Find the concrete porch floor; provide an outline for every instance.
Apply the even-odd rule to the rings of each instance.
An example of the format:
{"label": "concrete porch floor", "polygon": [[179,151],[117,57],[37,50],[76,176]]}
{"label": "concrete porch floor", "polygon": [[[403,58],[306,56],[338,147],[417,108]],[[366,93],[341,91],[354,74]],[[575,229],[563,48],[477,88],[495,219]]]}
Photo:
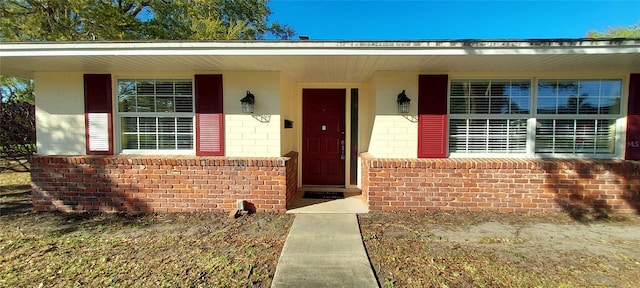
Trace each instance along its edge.
{"label": "concrete porch floor", "polygon": [[[316,213],[314,214],[330,213],[334,214],[339,213],[368,213],[369,210],[362,195],[361,190],[357,188],[343,188],[320,186],[304,186],[299,188],[291,204],[289,205],[286,213],[300,214],[303,213]],[[316,191],[339,192],[344,192],[344,199],[313,199],[303,198],[304,192],[306,191]]]}

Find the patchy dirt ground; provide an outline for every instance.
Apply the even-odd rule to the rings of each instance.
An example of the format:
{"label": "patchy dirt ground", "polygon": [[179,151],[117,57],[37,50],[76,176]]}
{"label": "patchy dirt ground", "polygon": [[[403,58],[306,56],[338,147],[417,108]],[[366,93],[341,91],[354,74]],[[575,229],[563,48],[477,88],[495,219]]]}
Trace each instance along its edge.
{"label": "patchy dirt ground", "polygon": [[0,287],[269,287],[287,234],[294,219],[293,215],[261,213],[230,220],[227,215],[206,213],[176,214],[87,214],[37,213],[31,211],[29,197],[28,174],[6,172],[0,173]]}
{"label": "patchy dirt ground", "polygon": [[[294,219],[294,215],[261,213],[237,219],[218,214],[83,214],[37,213],[31,211],[28,173],[0,172],[0,287],[269,287],[287,234]],[[388,287],[636,287],[640,264],[640,215],[614,216],[604,219],[585,218],[574,219],[565,214],[516,214],[449,212],[373,212],[359,216],[363,239],[381,286]]]}
{"label": "patchy dirt ground", "polygon": [[99,214],[66,215],[55,213],[28,213],[13,217],[0,215],[0,276],[0,287],[70,287],[74,286],[91,287],[269,287],[274,274],[280,252],[293,218],[288,215],[258,214],[233,220],[224,215],[208,214],[167,214],[161,215]]}
{"label": "patchy dirt ground", "polygon": [[380,282],[383,287],[637,287],[637,279],[640,261],[640,217],[632,215],[611,217],[607,219],[578,221],[564,214],[515,214],[456,212],[373,212],[359,216],[363,238],[373,266]]}

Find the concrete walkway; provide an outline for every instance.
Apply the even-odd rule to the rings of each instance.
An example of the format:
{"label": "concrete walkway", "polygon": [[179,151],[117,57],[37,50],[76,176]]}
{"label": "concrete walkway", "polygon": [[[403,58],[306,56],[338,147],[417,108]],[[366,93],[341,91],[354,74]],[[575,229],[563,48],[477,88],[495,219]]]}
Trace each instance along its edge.
{"label": "concrete walkway", "polygon": [[282,251],[271,287],[275,288],[286,287],[379,287],[371,266],[362,241],[356,214],[297,214]]}

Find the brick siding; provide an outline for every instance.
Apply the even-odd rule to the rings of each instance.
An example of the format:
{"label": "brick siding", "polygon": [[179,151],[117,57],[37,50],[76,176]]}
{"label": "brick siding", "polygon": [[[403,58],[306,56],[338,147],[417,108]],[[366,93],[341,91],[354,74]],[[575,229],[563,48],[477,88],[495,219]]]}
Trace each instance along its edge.
{"label": "brick siding", "polygon": [[296,191],[297,193],[298,187],[298,152],[293,151],[283,156],[289,158],[286,165],[286,201],[287,205],[293,202]]}
{"label": "brick siding", "polygon": [[619,160],[531,159],[400,159],[376,158],[368,153],[362,153],[362,188],[363,194],[371,210],[453,210],[515,212],[562,212],[577,213],[594,212],[599,214],[618,213],[640,213],[640,162]]}
{"label": "brick siding", "polygon": [[253,158],[204,157],[188,156],[36,156],[32,157],[32,198],[34,211],[101,211],[105,212],[128,211],[161,212],[192,212],[197,211],[224,212],[236,209],[236,201],[242,199],[255,206],[257,211],[267,211],[284,212],[293,189],[289,179],[293,177],[297,178],[297,153],[292,152],[286,157]]}

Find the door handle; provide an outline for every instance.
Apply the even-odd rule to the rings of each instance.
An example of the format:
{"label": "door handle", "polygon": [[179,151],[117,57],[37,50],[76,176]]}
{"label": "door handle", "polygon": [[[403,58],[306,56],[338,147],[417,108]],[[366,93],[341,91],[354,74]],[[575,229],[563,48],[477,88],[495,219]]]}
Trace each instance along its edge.
{"label": "door handle", "polygon": [[340,155],[341,160],[345,160],[345,140],[341,140],[341,157]]}

